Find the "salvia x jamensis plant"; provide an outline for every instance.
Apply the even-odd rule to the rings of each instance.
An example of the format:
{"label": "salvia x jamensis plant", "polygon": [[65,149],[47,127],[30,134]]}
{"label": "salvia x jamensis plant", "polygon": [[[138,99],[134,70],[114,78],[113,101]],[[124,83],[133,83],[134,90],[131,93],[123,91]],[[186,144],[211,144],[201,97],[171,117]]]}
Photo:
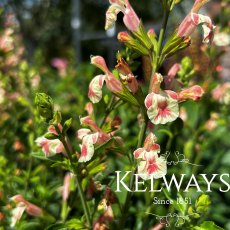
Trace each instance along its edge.
{"label": "salvia x jamensis plant", "polygon": [[[43,137],[39,137],[36,141],[46,157],[62,156],[64,168],[71,172],[74,176],[84,213],[85,222],[82,223],[83,228],[108,229],[107,223],[117,225],[121,229],[125,228],[127,214],[130,206],[131,198],[131,193],[127,193],[123,204],[119,204],[120,212],[117,216],[113,213],[112,204],[119,202],[113,194],[111,188],[107,188],[102,199],[104,209],[99,217],[94,215],[95,203],[86,200],[86,192],[90,191],[91,197],[94,191],[100,190],[96,185],[96,174],[105,170],[107,160],[110,156],[110,151],[116,152],[119,156],[128,157],[130,161],[129,169],[132,171],[132,175],[137,173],[145,181],[152,179],[158,180],[167,174],[167,160],[161,152],[160,142],[157,144],[157,136],[154,132],[157,127],[162,127],[166,128],[180,117],[180,104],[187,100],[198,101],[202,98],[204,91],[201,86],[193,84],[190,79],[194,74],[194,69],[188,64],[191,68],[187,68],[188,59],[181,63],[174,63],[168,73],[164,75],[160,72],[160,68],[166,59],[189,46],[192,41],[191,36],[197,26],[201,25],[204,33],[203,42],[208,43],[212,41],[215,27],[209,17],[198,13],[199,9],[208,1],[204,0],[196,0],[188,14],[182,22],[178,22],[178,26],[169,38],[165,36],[169,15],[174,12],[173,8],[179,1],[171,0],[162,0],[163,10],[163,22],[159,34],[152,29],[146,30],[140,18],[136,13],[128,0],[109,0],[110,6],[106,12],[105,23],[105,30],[110,29],[116,22],[118,13],[122,12],[124,24],[128,31],[120,32],[117,39],[137,57],[144,56],[148,58],[150,65],[151,75],[149,80],[140,80],[140,76],[136,76],[129,58],[121,52],[117,54],[117,64],[113,69],[109,69],[104,58],[100,56],[91,56],[91,64],[98,68],[102,73],[94,77],[89,84],[88,95],[90,102],[86,106],[87,116],[80,117],[79,123],[82,127],[76,131],[75,143],[71,143],[67,133],[72,124],[72,118],[62,122],[61,112],[54,110],[54,102],[48,95],[41,93],[36,95],[35,102],[39,114],[49,125],[48,132]],[[134,112],[139,111],[141,119],[137,120],[141,125],[138,136],[135,136],[136,146],[126,148],[126,140],[122,138],[122,122],[116,113],[125,104],[130,104],[129,109]],[[102,118],[98,118],[93,108],[98,107],[103,103],[107,104]],[[66,202],[69,192],[69,183],[65,182],[64,194]],[[132,190],[134,186],[134,180],[131,175],[128,188]],[[161,221],[160,227],[152,229],[160,229],[166,225]],[[154,125],[152,129],[148,129],[150,123]],[[186,222],[190,223],[191,219],[187,218]],[[103,88],[104,82],[108,91]]]}

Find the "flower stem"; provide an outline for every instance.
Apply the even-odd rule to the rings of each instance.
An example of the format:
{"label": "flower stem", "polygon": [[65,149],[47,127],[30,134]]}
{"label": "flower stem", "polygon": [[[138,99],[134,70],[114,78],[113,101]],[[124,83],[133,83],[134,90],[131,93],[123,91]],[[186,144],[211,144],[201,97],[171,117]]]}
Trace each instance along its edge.
{"label": "flower stem", "polygon": [[[145,137],[145,135],[147,127],[148,119],[144,108],[141,108],[141,112],[144,118],[141,128],[139,133],[138,138],[137,148],[141,147],[143,144]],[[132,192],[127,192],[127,194],[124,206],[123,205],[122,216],[120,223],[119,228],[122,229],[124,228],[126,217],[129,209]],[[134,184],[134,175],[137,171],[137,169],[136,164],[134,168],[133,166],[133,170],[132,170],[130,179],[129,184],[129,189],[132,191]]]}
{"label": "flower stem", "polygon": [[[162,25],[159,36],[158,42],[158,46],[156,52],[156,57],[154,61],[153,59],[152,68],[153,68],[151,77],[149,87],[149,92],[151,91],[153,78],[154,77],[154,73],[157,72],[160,66],[161,62],[158,61],[161,60],[161,53],[163,41],[167,24],[170,11],[166,10],[164,12]],[[152,54],[150,54],[150,59],[152,56]]]}
{"label": "flower stem", "polygon": [[78,188],[80,198],[84,211],[86,218],[87,223],[90,228],[91,226],[91,219],[89,209],[84,193],[81,185],[81,181],[78,175],[78,173],[74,165],[74,160],[72,156],[71,151],[66,140],[64,135],[62,133],[58,126],[59,125],[55,125],[55,128],[60,137],[61,138],[59,138],[63,145],[66,151],[68,157],[70,161],[71,167],[74,173],[76,179],[76,183]]}

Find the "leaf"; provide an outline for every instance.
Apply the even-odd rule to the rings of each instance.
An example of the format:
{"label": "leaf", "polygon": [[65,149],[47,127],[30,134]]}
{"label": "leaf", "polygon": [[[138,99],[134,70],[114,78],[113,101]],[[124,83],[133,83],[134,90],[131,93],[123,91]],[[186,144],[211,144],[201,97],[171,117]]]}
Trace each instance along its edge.
{"label": "leaf", "polygon": [[86,229],[83,222],[81,220],[77,219],[73,219],[69,220],[66,224],[70,229],[78,230],[83,229],[81,230]]}
{"label": "leaf", "polygon": [[214,222],[210,221],[206,221],[204,222],[199,226],[197,226],[193,229],[198,230],[224,230],[224,229],[216,225],[215,224]]}
{"label": "leaf", "polygon": [[51,225],[44,229],[47,230],[67,230],[68,229],[64,223],[56,223]]}
{"label": "leaf", "polygon": [[46,157],[44,153],[42,152],[32,152],[31,155],[32,156],[39,159],[53,162],[57,162],[61,160],[62,158],[61,154],[58,154],[51,157]]}
{"label": "leaf", "polygon": [[69,118],[69,119],[65,121],[63,128],[63,133],[66,133],[71,126],[72,122],[72,118]]}
{"label": "leaf", "polygon": [[44,136],[46,139],[51,140],[58,139],[59,137],[59,136],[53,133],[49,133],[49,132],[44,135]]}
{"label": "leaf", "polygon": [[89,175],[92,175],[100,172],[105,170],[106,168],[106,164],[104,163],[102,163],[93,168],[89,171]]}
{"label": "leaf", "polygon": [[186,210],[187,205],[186,202],[185,202],[183,197],[178,193],[178,199],[179,199],[184,202],[180,202],[179,204],[178,200],[176,200],[170,197],[170,193],[165,189],[163,189],[164,195],[165,193],[166,198],[173,202],[173,207],[182,214],[184,215],[184,214]]}

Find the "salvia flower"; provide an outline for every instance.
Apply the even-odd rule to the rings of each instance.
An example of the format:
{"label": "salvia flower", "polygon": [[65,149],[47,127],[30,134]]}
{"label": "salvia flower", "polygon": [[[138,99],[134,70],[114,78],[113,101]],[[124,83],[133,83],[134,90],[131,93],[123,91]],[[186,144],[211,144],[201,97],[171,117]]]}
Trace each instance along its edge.
{"label": "salvia flower", "polygon": [[128,0],[110,0],[110,5],[106,13],[106,20],[105,29],[107,30],[114,26],[114,24],[117,19],[117,15],[120,11],[121,12],[124,14],[123,21],[125,25],[130,31],[134,32],[138,31],[139,26],[140,24],[140,20],[133,9]]}
{"label": "salvia flower", "polygon": [[180,64],[176,63],[169,69],[169,70],[167,74],[168,75],[164,77],[164,82],[165,86],[167,89],[171,89],[173,85],[173,81],[175,80],[175,76],[176,76],[181,67],[180,68]]}
{"label": "salvia flower", "polygon": [[198,12],[203,5],[208,1],[206,0],[196,0],[193,6],[191,11],[185,18],[180,25],[177,31],[177,35],[180,37],[189,37],[195,30],[198,25],[202,25],[203,31],[204,32],[203,41],[205,43],[210,43],[212,40],[214,35],[214,31],[215,27],[212,23],[211,19],[207,16],[199,14],[198,13]]}
{"label": "salvia flower", "polygon": [[138,159],[138,173],[142,179],[147,180],[152,178],[157,179],[162,177],[166,175],[167,169],[166,161],[164,157],[157,154],[160,152],[160,146],[154,142],[156,142],[156,137],[153,133],[149,133],[145,140],[144,145],[143,147],[136,150],[133,152],[135,158]]}
{"label": "salvia flower", "polygon": [[[50,140],[42,136],[43,137],[38,137],[35,141],[39,147],[41,147],[46,157],[50,157],[59,153],[64,152],[64,147],[62,143],[59,139],[54,139]],[[49,133],[58,135],[57,134],[56,131],[53,125],[48,128]],[[60,128],[62,127],[59,124]]]}
{"label": "salvia flower", "polygon": [[184,89],[178,93],[178,99],[180,102],[183,101],[188,100],[188,99],[196,101],[201,99],[200,98],[203,96],[204,92],[204,91],[199,85],[195,85],[189,88],[185,89]]}
{"label": "salvia flower", "polygon": [[79,129],[77,132],[77,138],[80,140],[82,140],[82,144],[80,146],[81,150],[81,154],[79,160],[79,162],[86,162],[90,160],[93,157],[95,149],[94,146],[96,144],[102,144],[108,141],[111,137],[111,135],[106,133],[96,125],[96,123],[88,116],[87,116],[80,119],[81,124],[85,126],[89,126],[90,128],[91,129],[85,128]]}
{"label": "salvia flower", "polygon": [[34,204],[31,203],[25,199],[22,195],[19,194],[14,196],[10,199],[16,203],[16,208],[12,210],[11,227],[15,226],[16,222],[20,219],[24,211],[29,215],[37,217],[43,215],[43,210],[39,207]]}
{"label": "salvia flower", "polygon": [[89,99],[94,103],[98,103],[101,100],[102,96],[102,87],[105,80],[107,88],[112,92],[112,93],[117,94],[121,93],[123,91],[123,87],[121,82],[110,72],[107,66],[103,57],[99,56],[95,56],[91,58],[91,64],[95,65],[105,73],[105,75],[99,75],[93,78],[91,82],[90,82],[88,94]]}
{"label": "salvia flower", "polygon": [[179,115],[179,111],[178,98],[177,93],[174,92],[169,90],[164,90],[166,91],[161,91],[158,93],[151,92],[153,93],[148,94],[145,100],[145,105],[147,109],[147,114],[150,120],[153,124],[166,124],[166,123],[174,121]]}
{"label": "salvia flower", "polygon": [[212,95],[213,99],[221,103],[228,105],[230,104],[230,83],[228,82],[225,83],[217,85],[217,87],[212,90]]}

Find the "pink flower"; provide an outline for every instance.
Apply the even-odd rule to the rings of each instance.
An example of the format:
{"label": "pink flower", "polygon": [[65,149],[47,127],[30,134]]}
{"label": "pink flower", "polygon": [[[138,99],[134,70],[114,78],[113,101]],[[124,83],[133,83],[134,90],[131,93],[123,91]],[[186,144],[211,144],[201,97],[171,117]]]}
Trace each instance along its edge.
{"label": "pink flower", "polygon": [[14,43],[12,35],[13,34],[13,30],[9,28],[5,30],[3,35],[1,36],[0,37],[0,50],[1,50],[6,53],[10,51],[14,48],[13,43]]}
{"label": "pink flower", "polygon": [[88,116],[86,117],[84,117],[80,120],[82,125],[86,125],[90,127],[90,129],[86,128],[79,129],[77,132],[77,138],[80,140],[82,140],[82,144],[80,146],[81,150],[81,154],[79,160],[79,162],[86,162],[90,160],[93,157],[95,149],[94,150],[94,145],[97,144],[102,144],[108,141],[111,137],[111,135],[106,133],[96,125],[96,123]]}
{"label": "pink flower", "polygon": [[26,211],[28,215],[35,216],[35,217],[42,216],[43,214],[43,210],[39,207],[31,203],[25,199],[22,195],[19,194],[14,196],[10,199],[12,200],[17,204],[15,209],[12,210],[11,227],[15,226],[16,222],[20,219],[24,211]]}
{"label": "pink flower", "polygon": [[166,161],[164,157],[160,156],[159,158],[158,154],[160,151],[160,146],[154,142],[156,142],[156,137],[153,133],[149,133],[149,134],[146,138],[144,143],[144,147],[138,149],[134,151],[134,157],[139,160],[138,165],[138,173],[142,179],[147,180],[152,178],[157,179],[162,177],[166,175],[167,169]]}
{"label": "pink flower", "polygon": [[88,115],[89,115],[93,114],[94,110],[93,105],[91,102],[88,102],[85,106],[85,110],[87,111]]}
{"label": "pink flower", "polygon": [[221,103],[228,105],[230,104],[230,84],[229,82],[225,82],[227,83],[220,84],[215,88],[212,90],[212,95],[213,99]]}
{"label": "pink flower", "polygon": [[198,14],[198,12],[203,5],[208,1],[206,0],[196,0],[191,11],[185,18],[180,25],[177,31],[177,35],[180,37],[188,37],[193,33],[197,26],[201,24],[203,29],[204,34],[203,41],[205,43],[209,43],[213,40],[215,26],[213,25],[211,19],[207,16],[203,16],[205,15]]}
{"label": "pink flower", "polygon": [[114,26],[114,24],[117,19],[117,15],[120,11],[121,12],[124,14],[123,21],[125,25],[129,30],[133,32],[137,32],[139,28],[140,22],[140,20],[133,9],[128,0],[110,0],[110,4],[111,4],[106,13],[106,21],[105,28],[106,30],[109,29]]}
{"label": "pink flower", "polygon": [[[39,147],[41,147],[43,152],[44,152],[46,157],[50,157],[59,153],[64,152],[64,147],[62,143],[59,139],[55,139],[51,140],[48,139],[43,136],[42,137],[38,137],[35,141]],[[57,134],[55,129],[54,126],[50,126],[48,130],[50,133]]]}
{"label": "pink flower", "polygon": [[123,87],[121,82],[110,72],[107,66],[103,57],[99,56],[95,56],[91,58],[91,63],[101,69],[105,74],[106,75],[99,75],[93,78],[89,86],[88,96],[93,103],[96,103],[100,101],[102,97],[102,88],[104,81],[106,81],[106,85],[107,87],[112,93],[117,94],[121,93],[123,91]]}
{"label": "pink flower", "polygon": [[164,81],[165,86],[167,89],[171,89],[172,88],[174,79],[176,75],[180,69],[180,65],[177,63],[173,65],[170,69],[167,74],[167,76],[165,76]]}
{"label": "pink flower", "polygon": [[200,99],[204,93],[204,91],[199,85],[195,85],[189,88],[185,89],[184,89],[178,93],[178,98],[179,102],[183,101],[188,100],[188,99],[193,100],[195,101],[200,100]]}
{"label": "pink flower", "polygon": [[145,105],[147,109],[147,114],[149,118],[153,124],[166,124],[167,122],[171,122],[175,120],[179,115],[179,110],[177,93],[176,93],[172,91],[167,90],[157,93],[151,92],[153,93],[148,94],[145,100]]}
{"label": "pink flower", "polygon": [[65,70],[67,67],[67,61],[65,59],[61,58],[53,58],[51,61],[51,65],[56,68],[60,70]]}
{"label": "pink flower", "polygon": [[62,198],[64,202],[66,202],[69,196],[70,190],[71,174],[69,173],[67,173],[64,178],[64,183],[62,193]]}
{"label": "pink flower", "polygon": [[58,73],[62,76],[65,76],[66,75],[67,65],[67,61],[65,59],[61,58],[53,58],[51,62],[51,65],[56,68],[58,68],[56,69],[60,72]]}

